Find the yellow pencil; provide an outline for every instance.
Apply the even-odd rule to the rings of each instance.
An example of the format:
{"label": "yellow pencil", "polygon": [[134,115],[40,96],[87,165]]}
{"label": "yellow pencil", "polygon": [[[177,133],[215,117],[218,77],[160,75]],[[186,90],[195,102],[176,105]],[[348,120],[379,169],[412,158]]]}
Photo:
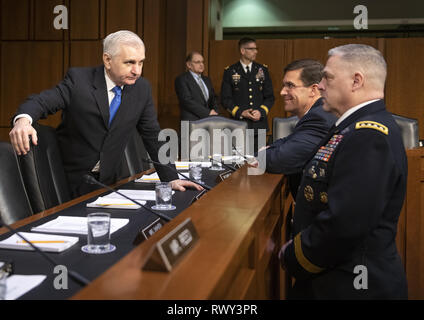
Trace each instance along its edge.
{"label": "yellow pencil", "polygon": [[[41,243],[39,244],[44,243],[65,243],[69,241],[57,240],[49,240],[41,241],[43,240],[38,240],[36,241],[29,241],[29,242],[34,244],[35,243]],[[17,243],[26,243],[28,242],[24,241],[20,240],[22,241],[17,241]]]}
{"label": "yellow pencil", "polygon": [[133,203],[120,203],[118,204],[97,204],[97,205],[101,206],[105,206],[120,205],[137,205]]}

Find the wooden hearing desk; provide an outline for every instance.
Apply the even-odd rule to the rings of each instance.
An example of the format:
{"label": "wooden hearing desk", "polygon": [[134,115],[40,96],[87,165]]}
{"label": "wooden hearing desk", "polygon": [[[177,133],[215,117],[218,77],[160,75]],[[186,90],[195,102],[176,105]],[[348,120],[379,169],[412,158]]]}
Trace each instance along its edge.
{"label": "wooden hearing desk", "polygon": [[[285,185],[283,175],[268,174],[258,175],[248,175],[246,165],[218,185],[164,226],[150,238],[136,247],[87,286],[75,294],[71,299],[273,299],[284,298],[284,276],[280,275],[281,270],[276,256],[281,245],[282,229],[282,211],[284,204]],[[141,270],[150,250],[158,240],[187,218],[191,218],[200,238],[194,246],[170,272],[157,272]],[[14,224],[15,228],[31,223],[89,199],[106,191],[102,189],[22,220]],[[142,175],[140,174],[131,178],[120,181],[116,186],[129,182]],[[5,228],[0,228],[0,234],[6,232]]]}
{"label": "wooden hearing desk", "polygon": [[[73,297],[73,299],[276,299],[280,298],[280,268],[276,256],[281,244],[282,207],[283,176],[271,174],[257,175],[248,175],[246,165],[215,187],[200,199],[168,223],[148,240],[144,242]],[[159,272],[145,271],[141,269],[148,256],[149,251],[155,243],[159,239],[188,217],[191,219],[199,235],[199,240],[191,250],[175,267],[171,272]]]}

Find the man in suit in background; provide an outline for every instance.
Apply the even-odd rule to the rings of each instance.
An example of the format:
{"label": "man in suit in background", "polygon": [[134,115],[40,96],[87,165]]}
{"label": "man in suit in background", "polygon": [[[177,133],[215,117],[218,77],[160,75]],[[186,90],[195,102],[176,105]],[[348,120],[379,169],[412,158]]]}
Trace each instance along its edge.
{"label": "man in suit in background", "polygon": [[350,44],[331,49],[319,87],[324,100],[324,109],[335,114],[339,118],[327,135],[318,145],[310,160],[306,165],[297,196],[292,229],[294,237],[281,248],[279,255],[282,265],[296,281],[290,297],[300,299],[407,299],[407,284],[403,265],[396,246],[397,224],[406,193],[407,173],[407,161],[400,131],[391,114],[387,111],[383,100],[387,66],[382,53],[369,45]]}
{"label": "man in suit in background", "polygon": [[265,134],[268,129],[268,123],[267,116],[274,103],[274,97],[272,83],[267,66],[255,62],[256,57],[258,50],[255,40],[251,38],[243,38],[239,40],[240,61],[226,68],[224,72],[221,89],[221,101],[223,106],[230,112],[234,119],[246,121],[248,125],[248,129],[254,129],[254,140],[253,149],[247,150],[251,155],[258,150],[258,129],[264,129]]}
{"label": "man in suit in background", "polygon": [[292,134],[274,142],[264,150],[258,153],[266,152],[266,171],[272,173],[281,173],[289,176],[289,181],[291,192],[295,198],[296,193],[300,180],[302,170],[309,158],[311,153],[326,134],[334,123],[336,119],[334,115],[323,110],[323,102],[318,86],[323,74],[323,66],[320,62],[310,59],[303,59],[294,61],[285,67],[284,72],[283,85],[280,94],[284,100],[285,111],[293,114],[299,119]]}
{"label": "man in suit in background", "polygon": [[[55,87],[28,98],[19,108],[13,122],[13,127],[10,133],[11,142],[18,155],[25,154],[29,151],[29,135],[33,144],[37,145],[37,132],[30,124],[62,109],[62,121],[56,130],[65,170],[72,194],[75,197],[97,188],[83,181],[83,176],[90,173],[107,185],[118,180],[126,143],[135,127],[140,134],[151,158],[157,162],[159,146],[158,137],[160,129],[152,98],[150,83],[141,76],[145,55],[145,46],[141,39],[131,31],[118,31],[107,36],[104,41],[103,56],[104,65],[90,68],[70,68],[63,81]],[[170,181],[174,189],[184,191],[186,186],[202,189],[197,185],[187,181],[178,180],[177,174],[165,167],[159,165],[156,169],[162,181]]]}
{"label": "man in suit in background", "polygon": [[214,115],[218,115],[218,107],[214,90],[210,79],[202,74],[204,70],[204,58],[199,52],[190,52],[186,59],[186,66],[188,70],[180,75],[175,80],[175,90],[179,101],[180,109],[180,117],[181,121],[187,120],[192,121]]}

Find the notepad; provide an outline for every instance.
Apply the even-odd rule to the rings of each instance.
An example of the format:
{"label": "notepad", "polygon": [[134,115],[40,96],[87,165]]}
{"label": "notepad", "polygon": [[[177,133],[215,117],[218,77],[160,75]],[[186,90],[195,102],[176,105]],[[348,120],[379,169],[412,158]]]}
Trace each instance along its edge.
{"label": "notepad", "polygon": [[[48,252],[62,252],[71,247],[79,241],[79,237],[73,237],[57,235],[44,234],[36,233],[20,232],[19,234],[23,235],[27,240],[39,248],[40,250]],[[16,234],[15,234],[10,237],[0,242],[0,248],[6,249],[27,250],[34,250],[29,244],[22,239]]]}
{"label": "notepad", "polygon": [[199,164],[202,166],[200,167],[206,168],[211,167],[212,163],[209,161],[175,161],[175,165],[178,171],[179,170],[189,170],[189,165],[192,164]]}
{"label": "notepad", "polygon": [[[87,217],[64,216],[60,216],[55,219],[38,226],[32,228],[31,231],[51,233],[77,234],[83,235],[87,235],[88,231],[87,222]],[[112,234],[129,223],[129,219],[119,218],[111,218],[110,233]]]}
{"label": "notepad", "polygon": [[[152,183],[160,182],[159,176],[158,176],[157,172],[154,172],[154,173],[148,175],[144,175],[140,178],[133,181],[135,182]],[[181,175],[178,175],[178,178],[181,179],[187,179]]]}
{"label": "notepad", "polygon": [[[124,209],[139,209],[141,206],[123,197],[118,197],[120,198],[105,196],[103,197],[99,197],[94,201],[95,202],[87,203],[87,207],[103,208]],[[146,201],[138,200],[137,198],[133,198],[142,204],[146,204]]]}
{"label": "notepad", "polygon": [[7,278],[6,287],[6,295],[5,300],[15,300],[33,289],[42,283],[47,277],[46,275],[17,275],[13,274]]}

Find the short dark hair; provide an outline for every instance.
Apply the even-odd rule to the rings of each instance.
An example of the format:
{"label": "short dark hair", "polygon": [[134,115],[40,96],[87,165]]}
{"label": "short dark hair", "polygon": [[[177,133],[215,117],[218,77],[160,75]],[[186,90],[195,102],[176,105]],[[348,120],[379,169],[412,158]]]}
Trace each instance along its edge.
{"label": "short dark hair", "polygon": [[238,45],[239,45],[239,49],[246,44],[249,43],[253,42],[256,43],[256,40],[252,38],[246,37],[244,37],[240,39]]}
{"label": "short dark hair", "polygon": [[200,52],[196,51],[193,51],[189,53],[186,58],[186,62],[192,61],[193,57],[195,54],[202,55]]}
{"label": "short dark hair", "polygon": [[292,71],[302,69],[300,76],[300,78],[304,86],[310,86],[314,84],[319,84],[321,80],[323,75],[323,71],[324,67],[319,61],[311,59],[303,59],[299,60],[296,60],[287,65],[284,69],[284,74],[289,71]]}

